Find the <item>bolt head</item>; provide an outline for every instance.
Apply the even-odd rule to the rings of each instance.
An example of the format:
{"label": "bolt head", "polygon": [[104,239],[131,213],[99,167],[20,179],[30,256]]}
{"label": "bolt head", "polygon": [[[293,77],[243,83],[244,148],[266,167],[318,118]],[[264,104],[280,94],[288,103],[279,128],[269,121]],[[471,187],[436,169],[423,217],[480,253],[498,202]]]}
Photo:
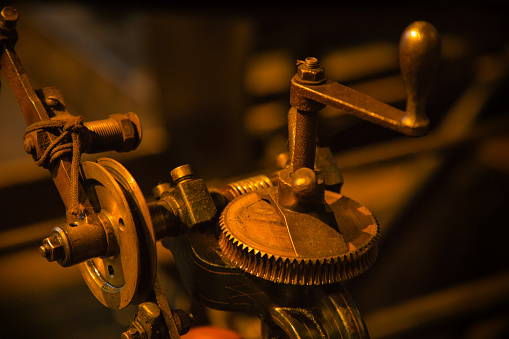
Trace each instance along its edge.
{"label": "bolt head", "polygon": [[132,113],[125,114],[113,114],[108,117],[115,121],[118,125],[122,133],[123,143],[121,149],[117,150],[119,152],[128,152],[134,150],[138,147],[141,142],[142,138],[142,132],[141,125],[139,119],[136,114]]}
{"label": "bolt head", "polygon": [[57,236],[51,236],[44,239],[42,244],[39,249],[42,256],[49,261],[57,261],[65,259],[65,254],[64,249],[60,241]]}
{"label": "bolt head", "polygon": [[304,167],[297,170],[293,173],[291,190],[296,194],[304,196],[308,195],[313,194],[317,186],[317,182],[316,173],[312,170],[308,168]]}
{"label": "bolt head", "polygon": [[161,314],[161,310],[160,310],[159,306],[152,302],[144,302],[144,303],[138,305],[138,317],[144,321],[145,322],[150,324],[154,323],[158,319]]}
{"label": "bolt head", "polygon": [[45,98],[45,102],[47,106],[51,107],[55,107],[59,105],[60,103],[60,102],[57,98],[52,96],[49,96]]}
{"label": "bolt head", "polygon": [[32,136],[28,135],[24,141],[24,149],[27,154],[32,155],[33,155],[36,150],[35,147],[35,142]]}
{"label": "bolt head", "polygon": [[185,180],[193,178],[193,173],[191,169],[190,165],[186,164],[173,169],[170,173],[170,177],[171,176],[173,182],[176,184]]}
{"label": "bolt head", "polygon": [[121,338],[124,339],[137,339],[141,338],[140,333],[136,327],[132,326],[131,326],[126,332],[122,333]]}
{"label": "bolt head", "polygon": [[194,321],[194,317],[192,314],[180,309],[175,309],[177,310],[172,311],[174,318],[178,318],[180,321],[179,335],[183,335],[187,333],[191,327]]}

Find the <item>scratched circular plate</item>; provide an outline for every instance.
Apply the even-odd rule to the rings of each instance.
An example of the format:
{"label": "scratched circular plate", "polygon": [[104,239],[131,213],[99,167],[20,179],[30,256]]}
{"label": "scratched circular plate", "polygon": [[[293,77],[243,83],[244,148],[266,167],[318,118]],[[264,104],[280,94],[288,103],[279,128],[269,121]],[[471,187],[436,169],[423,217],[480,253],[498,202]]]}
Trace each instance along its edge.
{"label": "scratched circular plate", "polygon": [[113,309],[121,309],[136,301],[143,300],[150,292],[155,279],[156,269],[156,258],[155,239],[148,209],[142,194],[133,178],[122,165],[111,159],[100,159],[97,163],[93,162],[82,163],[85,191],[96,213],[103,219],[107,219],[111,224],[116,241],[114,254],[110,256],[90,259],[79,265],[82,276],[93,294],[104,305]]}
{"label": "scratched circular plate", "polygon": [[363,272],[375,261],[378,249],[376,243],[380,229],[375,218],[364,206],[340,194],[326,191],[327,212],[328,222],[311,214],[300,213],[287,210],[271,201],[277,187],[267,191],[251,193],[241,196],[233,201],[226,207],[221,216],[221,231],[219,244],[224,256],[236,266],[251,274],[274,282],[303,285],[317,285],[347,280]]}

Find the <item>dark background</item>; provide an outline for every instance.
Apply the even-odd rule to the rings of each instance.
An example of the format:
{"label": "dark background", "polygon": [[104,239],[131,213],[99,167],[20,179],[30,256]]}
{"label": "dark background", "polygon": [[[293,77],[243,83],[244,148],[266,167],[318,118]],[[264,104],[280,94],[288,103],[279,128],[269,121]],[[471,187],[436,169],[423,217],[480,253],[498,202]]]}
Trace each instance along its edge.
{"label": "dark background", "polygon": [[[402,109],[405,104],[405,91],[398,69],[397,44],[404,27],[416,20],[428,20],[442,33],[443,45],[436,83],[429,96],[428,113],[433,124],[428,136],[416,140],[328,109],[320,115],[319,136],[322,144],[331,148],[346,180],[343,193],[367,206],[378,218],[382,227],[379,259],[369,271],[345,284],[364,316],[372,338],[506,338],[509,332],[509,257],[506,250],[509,231],[507,216],[509,177],[508,93],[509,39],[509,6],[500,0],[471,3],[424,2],[359,3],[355,4],[304,2],[233,7],[222,3],[199,5],[161,5],[149,2],[118,6],[85,2],[8,2],[20,12],[16,50],[35,88],[54,85],[62,89],[69,111],[88,120],[102,119],[113,113],[137,112],[144,126],[144,139],[138,150],[127,154],[105,154],[124,163],[147,196],[160,181],[168,181],[170,169],[189,162],[197,176],[206,179],[211,187],[219,187],[231,178],[274,169],[274,156],[286,150],[289,86],[296,60],[311,56],[319,57],[329,77]],[[105,338],[118,337],[127,327],[136,308],[115,312],[102,306],[87,289],[76,267],[65,269],[38,256],[39,241],[64,219],[64,208],[47,172],[38,168],[22,149],[25,121],[2,74],[0,141],[0,332],[1,338]],[[171,254],[159,247],[161,281],[172,306],[187,309],[192,302],[172,272]],[[234,328],[250,339],[259,336],[259,322],[251,317],[208,310],[209,321],[215,325]],[[87,161],[98,156],[84,156]]]}

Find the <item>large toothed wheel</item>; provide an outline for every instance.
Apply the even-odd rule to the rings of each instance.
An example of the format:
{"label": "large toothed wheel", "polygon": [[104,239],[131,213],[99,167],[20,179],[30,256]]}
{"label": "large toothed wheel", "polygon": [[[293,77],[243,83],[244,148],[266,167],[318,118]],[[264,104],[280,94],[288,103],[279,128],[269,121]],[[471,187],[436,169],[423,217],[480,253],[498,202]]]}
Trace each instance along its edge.
{"label": "large toothed wheel", "polygon": [[[329,206],[329,220],[321,220],[312,215],[285,210],[284,213],[271,203],[264,191],[259,191],[238,197],[227,206],[220,217],[221,231],[219,242],[223,255],[234,265],[255,276],[277,283],[300,285],[320,285],[345,281],[367,270],[375,260],[378,252],[377,242],[379,227],[375,218],[364,206],[340,194],[326,191],[325,199]],[[335,218],[337,223],[329,221]]]}
{"label": "large toothed wheel", "polygon": [[109,256],[91,259],[81,263],[79,267],[86,283],[96,298],[103,304],[112,309],[121,309],[133,302],[144,300],[150,292],[154,284],[156,273],[156,256],[155,237],[148,208],[144,198],[137,184],[128,171],[119,163],[111,159],[104,158],[94,162],[86,162],[82,163],[85,190],[86,194],[103,225],[108,225],[113,236],[109,236],[109,248],[113,248]]}

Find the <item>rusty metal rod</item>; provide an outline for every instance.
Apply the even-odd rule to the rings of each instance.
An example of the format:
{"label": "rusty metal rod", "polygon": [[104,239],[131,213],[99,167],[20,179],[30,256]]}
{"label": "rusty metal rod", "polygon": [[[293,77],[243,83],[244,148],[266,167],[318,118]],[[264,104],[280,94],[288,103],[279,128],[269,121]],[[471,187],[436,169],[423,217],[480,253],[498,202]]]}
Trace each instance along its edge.
{"label": "rusty metal rod", "polygon": [[303,167],[309,168],[314,170],[316,144],[318,111],[303,111],[294,109],[295,119],[293,141],[292,160],[293,168],[293,172]]}
{"label": "rusty metal rod", "polygon": [[[0,68],[5,75],[14,93],[23,113],[27,125],[51,119],[43,104],[32,86],[19,58],[14,50],[14,43],[6,39],[0,39]],[[54,165],[49,169],[51,176],[67,211],[71,203],[71,158],[68,156],[62,158]],[[101,224],[84,192],[82,185],[78,183],[79,198],[81,204],[87,209],[88,223]],[[49,141],[52,142],[56,137],[46,132]],[[74,221],[75,217],[68,213],[68,222]],[[10,29],[15,32],[15,21]],[[5,9],[0,13],[4,16]]]}

